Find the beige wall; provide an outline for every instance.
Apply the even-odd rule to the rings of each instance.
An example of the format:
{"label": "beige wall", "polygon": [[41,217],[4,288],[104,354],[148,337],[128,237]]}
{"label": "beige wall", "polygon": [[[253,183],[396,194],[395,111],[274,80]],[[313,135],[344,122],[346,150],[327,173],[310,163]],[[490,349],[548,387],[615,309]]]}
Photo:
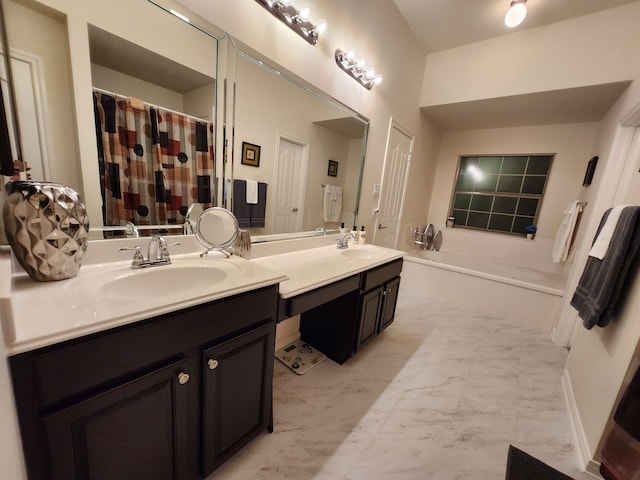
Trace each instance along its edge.
{"label": "beige wall", "polygon": [[[575,399],[576,407],[580,417],[589,454],[594,458],[607,421],[614,405],[615,399],[635,348],[640,338],[640,281],[637,274],[630,279],[625,303],[620,315],[606,328],[595,327],[589,331],[580,326],[568,358],[566,367]],[[619,126],[620,121],[631,111],[640,106],[640,74],[637,70],[634,82],[602,121],[597,141],[594,147],[594,154],[600,154],[599,171],[592,188],[590,207],[592,211],[580,256],[577,260],[572,282],[575,284],[585,262],[591,240],[594,235],[601,216],[606,208],[619,204],[640,204],[640,174],[638,170],[638,157],[625,162],[625,154],[619,150],[620,140],[627,132]],[[571,319],[575,312],[569,306],[562,313]]]}
{"label": "beige wall", "polygon": [[459,155],[555,153],[537,225],[539,237],[554,238],[562,218],[562,212],[569,203],[578,199],[586,166],[596,137],[597,123],[572,124],[447,132],[443,134],[429,209],[428,221],[443,227],[448,214],[452,191],[457,171]]}
{"label": "beige wall", "polygon": [[[391,117],[416,136],[404,221],[418,221],[426,215],[427,206],[424,200],[429,193],[432,179],[430,173],[434,165],[439,131],[419,113],[418,102],[422,86],[425,56],[392,3],[380,0],[328,0],[313,3],[312,10],[315,19],[325,17],[329,26],[328,34],[322,36],[316,46],[312,47],[276,19],[256,2],[231,2],[220,0],[182,0],[183,4],[194,10],[241,41],[370,119],[371,125],[368,139],[358,225],[365,225],[369,232],[375,223],[373,207],[377,205],[378,197],[373,196],[373,185],[381,182],[389,124]],[[369,91],[359,85],[336,66],[333,53],[338,49],[354,49],[383,75],[384,81]]]}
{"label": "beige wall", "polygon": [[[42,62],[44,93],[43,99],[47,140],[49,147],[50,181],[60,182],[82,192],[82,185],[79,166],[78,147],[75,131],[76,127],[72,101],[73,97],[66,30],[64,19],[47,11],[36,11],[9,0],[4,3],[8,40],[11,47],[39,57]],[[21,135],[23,143],[30,141],[32,133],[23,129]],[[40,177],[33,180],[42,180]]]}
{"label": "beige wall", "polygon": [[631,4],[541,27],[528,29],[469,45],[432,54],[427,57],[420,106],[427,106],[594,85],[632,79],[635,74],[636,63],[629,62],[629,58],[637,58],[640,53],[640,29],[637,22],[640,17],[640,2]]}

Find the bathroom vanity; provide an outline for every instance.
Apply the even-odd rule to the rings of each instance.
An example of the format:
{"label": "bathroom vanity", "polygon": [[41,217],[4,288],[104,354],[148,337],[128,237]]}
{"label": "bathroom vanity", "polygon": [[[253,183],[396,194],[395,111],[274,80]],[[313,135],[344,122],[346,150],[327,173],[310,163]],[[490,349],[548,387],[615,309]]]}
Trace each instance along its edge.
{"label": "bathroom vanity", "polygon": [[247,260],[236,257],[199,258],[197,254],[177,255],[171,265],[140,271],[130,270],[128,262],[99,262],[83,267],[76,278],[61,282],[35,283],[18,273],[13,275],[10,308],[11,326],[3,315],[3,325],[28,475],[33,479],[133,478],[201,479],[209,474],[261,432],[273,430],[272,382],[277,321],[301,314],[301,337],[341,364],[392,322],[404,252],[370,246],[339,251],[332,245]]}

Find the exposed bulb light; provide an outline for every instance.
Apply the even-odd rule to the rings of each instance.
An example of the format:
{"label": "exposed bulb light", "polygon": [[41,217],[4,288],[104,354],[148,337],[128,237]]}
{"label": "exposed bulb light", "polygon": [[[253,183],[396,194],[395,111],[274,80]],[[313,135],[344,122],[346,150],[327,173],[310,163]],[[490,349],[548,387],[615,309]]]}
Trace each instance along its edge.
{"label": "exposed bulb light", "polygon": [[504,20],[506,27],[513,28],[521,24],[524,20],[527,14],[526,1],[528,0],[512,0],[510,6],[510,7],[505,16]]}
{"label": "exposed bulb light", "polygon": [[351,51],[347,52],[337,49],[335,52],[335,59],[337,64],[340,68],[366,88],[371,89],[375,85],[381,83],[382,77],[371,67],[366,65],[364,61],[356,56],[355,52]]}
{"label": "exposed bulb light", "polygon": [[305,6],[299,9],[295,7],[293,0],[255,0],[271,13],[287,25],[310,44],[314,45],[318,42],[319,35],[324,33],[327,28],[327,22],[324,20],[320,20],[315,25],[310,21],[311,15],[310,9]]}

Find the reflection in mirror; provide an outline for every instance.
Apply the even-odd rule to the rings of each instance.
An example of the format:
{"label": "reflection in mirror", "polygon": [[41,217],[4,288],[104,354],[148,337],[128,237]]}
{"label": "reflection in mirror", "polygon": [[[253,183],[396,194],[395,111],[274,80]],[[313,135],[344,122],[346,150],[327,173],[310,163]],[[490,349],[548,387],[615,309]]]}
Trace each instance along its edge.
{"label": "reflection in mirror", "polygon": [[[214,157],[215,78],[200,71],[194,70],[94,26],[89,25],[89,33],[96,118],[96,129],[103,204],[103,221],[105,226],[124,225],[128,222],[138,225],[184,225],[189,205],[198,202],[206,208],[216,205],[216,179]],[[203,35],[201,48],[210,54],[216,51],[216,40]],[[185,46],[190,49],[197,48],[193,45]]]}
{"label": "reflection in mirror", "polygon": [[[5,8],[8,42],[11,47],[12,67],[18,60],[24,67],[13,69],[23,71],[15,91],[18,99],[25,98],[19,107],[24,159],[31,179],[53,181],[70,186],[81,193],[91,216],[92,227],[101,226],[104,211],[100,184],[93,110],[92,85],[107,92],[141,100],[145,104],[161,107],[164,111],[163,122],[175,111],[209,124],[206,128],[195,127],[196,133],[185,139],[196,144],[196,156],[209,158],[206,172],[196,169],[193,182],[182,182],[191,186],[177,192],[167,185],[185,172],[182,149],[176,150],[176,139],[158,129],[162,154],[177,157],[172,163],[158,156],[165,188],[155,189],[157,177],[150,171],[153,181],[145,193],[166,203],[169,212],[160,214],[158,222],[165,216],[168,224],[158,231],[182,232],[181,223],[188,206],[207,195],[207,205],[217,205],[215,176],[220,176],[211,159],[215,151],[217,133],[215,129],[219,84],[216,80],[218,39],[225,33],[194,15],[188,23],[169,13],[169,9],[153,1],[103,0],[83,0],[82,5],[64,0],[2,0]],[[145,225],[157,220],[144,221],[125,212],[124,221],[110,222],[123,232],[127,220],[142,224],[141,233],[146,231]],[[174,0],[161,0],[162,4],[184,11]],[[201,131],[207,129],[208,143],[203,147]],[[121,148],[117,144],[110,152],[129,150],[135,155],[135,149]],[[135,205],[137,191],[126,203]],[[119,182],[121,194],[127,189]],[[119,183],[109,178],[109,185]],[[189,199],[182,201],[177,200],[188,195]],[[155,205],[148,210],[156,211]]]}
{"label": "reflection in mirror", "polygon": [[203,255],[212,250],[223,250],[233,245],[238,238],[239,230],[238,223],[235,216],[227,209],[217,207],[213,207],[205,210],[198,218],[195,228],[195,234],[197,241],[207,249]]}
{"label": "reflection in mirror", "polygon": [[[235,58],[235,89],[234,157],[231,203],[241,228],[249,228],[253,239],[258,241],[303,232],[313,231],[317,228],[336,229],[343,223],[349,227],[355,225],[368,124],[367,120],[338,102],[307,86],[290,74],[283,74],[282,70],[268,66],[266,61],[259,60],[244,47],[240,47]],[[259,148],[259,159],[254,154],[247,156],[246,143]]]}

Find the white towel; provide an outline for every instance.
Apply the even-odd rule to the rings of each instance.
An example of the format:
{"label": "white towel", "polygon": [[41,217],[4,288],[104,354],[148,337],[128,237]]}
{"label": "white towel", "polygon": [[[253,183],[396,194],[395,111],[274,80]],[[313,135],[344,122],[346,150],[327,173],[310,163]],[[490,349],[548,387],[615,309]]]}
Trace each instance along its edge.
{"label": "white towel", "polygon": [[246,180],[246,203],[250,204],[254,204],[254,205],[258,203],[258,182],[253,180]]}
{"label": "white towel", "polygon": [[555,238],[552,254],[552,260],[555,264],[567,261],[569,251],[571,246],[571,241],[576,224],[578,215],[580,211],[580,201],[574,201],[563,211],[563,219]]}
{"label": "white towel", "polygon": [[597,238],[592,247],[589,253],[590,256],[603,260],[607,252],[617,225],[623,209],[630,205],[620,205],[612,208],[602,229],[599,233]]}
{"label": "white towel", "polygon": [[342,190],[340,186],[325,185],[323,197],[322,212],[324,222],[338,222],[340,219],[342,204]]}

